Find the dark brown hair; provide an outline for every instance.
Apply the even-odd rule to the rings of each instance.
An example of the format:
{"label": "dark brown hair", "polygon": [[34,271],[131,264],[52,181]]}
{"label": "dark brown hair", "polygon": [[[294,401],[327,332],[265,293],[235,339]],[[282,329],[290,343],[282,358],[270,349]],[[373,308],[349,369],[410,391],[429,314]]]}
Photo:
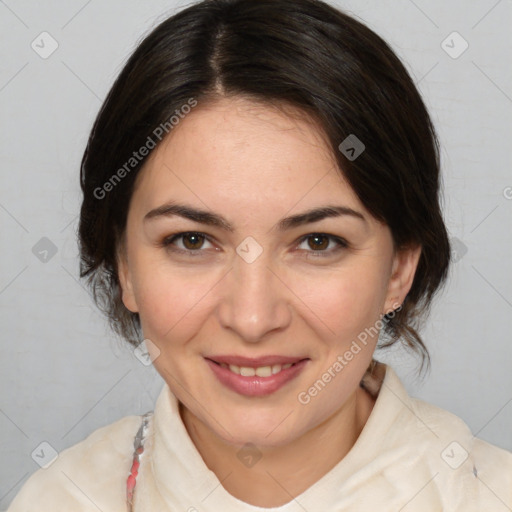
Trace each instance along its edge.
{"label": "dark brown hair", "polygon": [[[450,246],[440,207],[440,178],[438,141],[426,108],[411,78],[397,56],[381,38],[357,20],[318,0],[204,0],[188,7],[162,22],[143,39],[125,65],[107,96],[94,124],[81,164],[81,186],[83,193],[79,227],[80,276],[86,278],[98,306],[107,316],[114,331],[135,346],[141,341],[140,318],[123,306],[117,273],[116,252],[125,232],[128,208],[136,177],[147,157],[134,159],[134,152],[156,139],[155,130],[163,126],[191,100],[204,103],[226,96],[240,96],[273,105],[290,105],[317,120],[343,174],[361,201],[373,216],[390,227],[396,248],[419,244],[422,251],[413,284],[401,308],[384,319],[384,340],[381,346],[388,346],[400,339],[429,363],[428,352],[418,332],[420,320],[425,318],[433,296],[446,279],[450,258]],[[365,150],[355,159],[338,147],[351,133],[364,144]]]}

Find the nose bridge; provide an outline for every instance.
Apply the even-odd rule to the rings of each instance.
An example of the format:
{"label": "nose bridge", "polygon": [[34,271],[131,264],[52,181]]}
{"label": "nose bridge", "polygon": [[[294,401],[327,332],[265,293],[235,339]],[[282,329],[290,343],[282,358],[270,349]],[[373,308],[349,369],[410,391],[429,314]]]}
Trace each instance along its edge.
{"label": "nose bridge", "polygon": [[229,277],[219,311],[220,322],[225,327],[236,331],[239,336],[247,341],[259,341],[268,332],[286,326],[290,319],[290,313],[287,302],[287,298],[284,286],[271,269],[271,262],[264,251],[254,258],[254,252],[249,259],[244,256],[244,252],[240,253],[240,246],[243,250],[243,244],[240,244]]}

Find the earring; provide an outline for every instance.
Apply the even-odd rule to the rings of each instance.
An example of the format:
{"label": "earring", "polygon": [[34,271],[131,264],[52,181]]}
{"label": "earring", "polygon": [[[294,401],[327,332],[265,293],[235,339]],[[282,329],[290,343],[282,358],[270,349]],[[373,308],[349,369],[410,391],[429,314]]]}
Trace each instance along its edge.
{"label": "earring", "polygon": [[383,312],[383,316],[388,315],[395,312],[396,311],[401,309],[402,305],[403,304],[398,301],[399,297],[398,296],[391,298],[392,302],[391,311]]}

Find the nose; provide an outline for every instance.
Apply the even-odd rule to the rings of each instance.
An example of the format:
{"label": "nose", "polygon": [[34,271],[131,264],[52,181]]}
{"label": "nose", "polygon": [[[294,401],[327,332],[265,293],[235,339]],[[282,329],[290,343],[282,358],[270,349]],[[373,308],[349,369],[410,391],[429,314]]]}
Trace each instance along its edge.
{"label": "nose", "polygon": [[239,337],[245,341],[254,343],[262,340],[268,333],[286,328],[291,320],[291,312],[289,298],[291,292],[275,270],[271,268],[265,252],[250,264],[239,256],[235,256],[232,270],[227,274],[222,290],[223,294],[218,309],[218,317],[221,325],[225,328],[233,330]]}

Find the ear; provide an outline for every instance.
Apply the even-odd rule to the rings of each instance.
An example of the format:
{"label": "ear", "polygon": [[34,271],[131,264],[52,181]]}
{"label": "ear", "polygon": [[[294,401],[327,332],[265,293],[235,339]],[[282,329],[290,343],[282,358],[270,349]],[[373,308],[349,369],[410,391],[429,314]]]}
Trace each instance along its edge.
{"label": "ear", "polygon": [[400,249],[395,251],[390,278],[389,277],[388,289],[383,314],[389,313],[399,307],[403,302],[412,285],[419,260],[421,253],[421,245]]}
{"label": "ear", "polygon": [[118,277],[121,289],[121,295],[123,303],[128,310],[134,313],[138,312],[138,308],[135,297],[132,278],[129,266],[124,242],[121,242],[117,255],[117,259]]}

